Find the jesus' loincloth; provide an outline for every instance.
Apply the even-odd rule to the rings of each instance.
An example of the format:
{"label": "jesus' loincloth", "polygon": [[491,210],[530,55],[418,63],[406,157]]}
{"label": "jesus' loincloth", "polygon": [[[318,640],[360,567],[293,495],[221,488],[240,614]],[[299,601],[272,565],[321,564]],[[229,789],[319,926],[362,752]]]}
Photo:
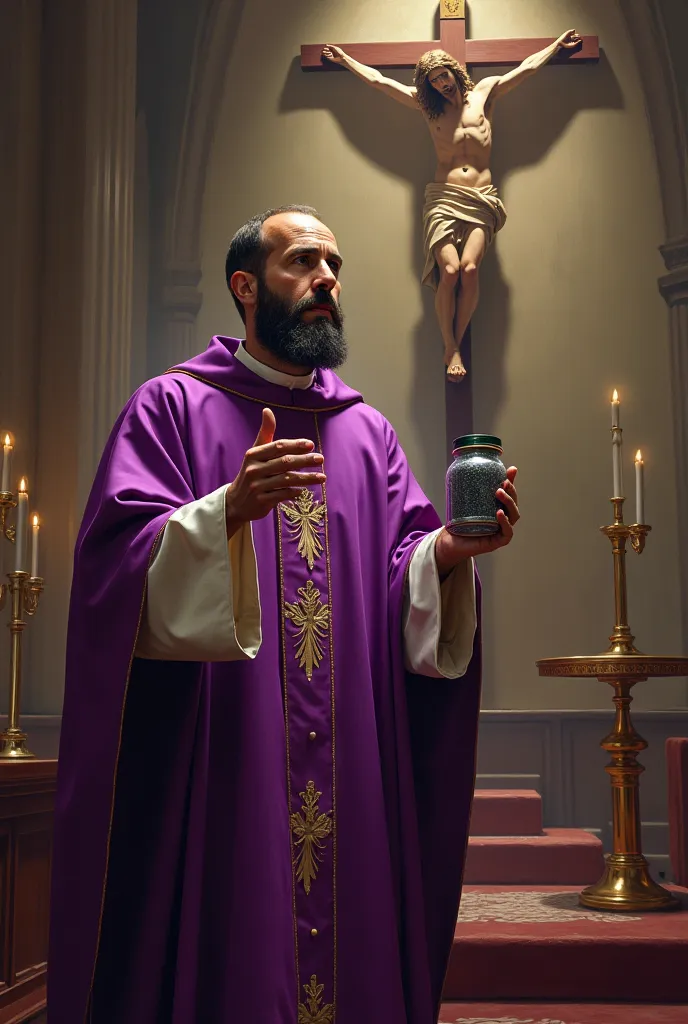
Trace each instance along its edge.
{"label": "jesus' loincloth", "polygon": [[470,232],[476,224],[484,229],[486,237],[486,248],[490,245],[496,233],[504,226],[507,214],[494,186],[469,187],[446,183],[431,183],[426,186],[423,214],[425,265],[422,276],[422,283],[437,289],[439,274],[433,250],[439,241],[453,241],[460,256]]}

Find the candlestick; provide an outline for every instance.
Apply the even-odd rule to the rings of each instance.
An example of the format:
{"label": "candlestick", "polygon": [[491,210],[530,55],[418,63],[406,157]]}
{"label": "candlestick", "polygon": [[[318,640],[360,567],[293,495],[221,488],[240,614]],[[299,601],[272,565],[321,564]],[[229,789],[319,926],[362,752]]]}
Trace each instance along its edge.
{"label": "candlestick", "polygon": [[645,522],[644,511],[644,464],[640,450],[638,450],[635,457],[636,504],[636,524],[642,524]]}
{"label": "candlestick", "polygon": [[0,481],[0,491],[7,493],[10,488],[9,482],[10,478],[11,456],[13,448],[11,435],[8,432],[5,436],[3,446],[2,471]]}
{"label": "candlestick", "polygon": [[26,480],[23,477],[20,482],[17,497],[16,532],[15,535],[15,572],[22,572],[25,559],[26,549],[26,542],[28,511],[28,496]]}
{"label": "candlestick", "polygon": [[38,569],[39,537],[40,524],[38,515],[34,514],[32,522],[32,534],[31,557],[31,578],[37,578],[39,574]]}
{"label": "candlestick", "polygon": [[639,781],[643,768],[637,761],[637,755],[649,745],[636,731],[631,718],[632,686],[651,677],[683,677],[688,669],[688,657],[644,654],[636,648],[628,619],[626,569],[626,549],[629,538],[633,552],[642,553],[651,526],[641,523],[626,525],[623,519],[624,498],[612,499],[614,523],[601,528],[612,544],[613,562],[615,622],[608,650],[598,655],[548,658],[536,662],[541,676],[597,679],[613,686],[616,714],[613,729],[599,744],[611,757],[605,769],[611,778],[612,815],[612,853],[605,855],[605,870],[601,880],[580,892],[579,901],[583,906],[610,911],[655,911],[680,909],[680,900],[652,879],[647,861],[642,853],[641,817],[639,799]]}
{"label": "candlestick", "polygon": [[[44,580],[38,576],[39,535],[40,521],[38,515],[32,515],[32,536],[30,558],[28,548],[28,506],[29,498],[26,478],[22,479],[16,493],[10,490],[10,458],[13,446],[11,434],[0,434],[2,465],[0,476],[0,552],[3,539],[14,545],[14,570],[6,573],[7,582],[0,582],[0,610],[10,603],[10,622],[9,694],[7,727],[0,735],[0,761],[34,757],[27,745],[27,736],[19,726],[22,674],[22,637],[30,618],[36,613],[40,596],[44,588]],[[16,509],[15,521],[10,525],[7,518]],[[27,570],[30,561],[31,575]]]}
{"label": "candlestick", "polygon": [[613,393],[611,406],[612,418],[613,469],[613,497],[618,498],[623,497],[623,475],[621,454],[622,438],[622,430],[620,426],[620,400],[616,388]]}

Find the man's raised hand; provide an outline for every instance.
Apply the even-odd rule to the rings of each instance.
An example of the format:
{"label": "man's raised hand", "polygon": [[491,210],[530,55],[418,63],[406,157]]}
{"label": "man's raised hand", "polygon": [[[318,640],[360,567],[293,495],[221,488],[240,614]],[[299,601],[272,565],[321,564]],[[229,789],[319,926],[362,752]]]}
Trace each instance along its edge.
{"label": "man's raised hand", "polygon": [[293,439],[273,440],[276,427],[275,415],[270,408],[264,408],[261,425],[255,444],[246,451],[239,474],[227,488],[225,502],[228,536],[232,535],[246,522],[263,518],[281,502],[295,498],[308,484],[319,485],[327,479],[322,471],[323,456],[315,451],[313,442],[307,439]]}

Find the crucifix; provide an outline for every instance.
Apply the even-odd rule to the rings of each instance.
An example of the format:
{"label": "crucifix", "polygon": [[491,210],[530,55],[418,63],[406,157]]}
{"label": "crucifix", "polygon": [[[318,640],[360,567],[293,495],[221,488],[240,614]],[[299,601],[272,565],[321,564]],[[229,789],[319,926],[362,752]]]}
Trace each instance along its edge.
{"label": "crucifix", "polygon": [[[544,47],[553,40],[545,38],[526,38],[474,40],[466,38],[465,0],[440,0],[440,39],[422,42],[387,42],[339,44],[349,54],[361,63],[378,68],[413,68],[423,53],[435,49],[443,49],[459,62],[471,68],[485,66],[516,66],[532,53]],[[599,44],[597,36],[583,36],[580,48],[557,55],[552,62],[565,63],[596,62],[599,58]],[[307,44],[301,46],[301,66],[304,71],[332,71],[341,69],[322,57],[323,44]]]}
{"label": "crucifix", "polygon": [[[448,381],[463,380],[470,360],[470,319],[478,302],[477,269],[488,245],[507,217],[489,172],[491,141],[491,112],[494,101],[533,71],[549,62],[596,62],[599,58],[598,37],[581,37],[571,30],[556,41],[540,38],[474,40],[466,38],[465,0],[440,0],[440,40],[401,43],[311,44],[301,46],[301,66],[304,71],[328,71],[346,68],[398,101],[423,112],[438,154],[438,177],[426,190],[426,203],[423,212],[426,258],[423,280],[436,290],[436,309],[444,341]],[[472,425],[471,395],[465,383],[460,403],[448,402],[448,436],[469,431]],[[379,69],[416,67],[416,88],[410,88],[381,75]],[[499,78],[486,79],[474,86],[465,67],[514,67]],[[456,211],[446,220],[448,206]]]}

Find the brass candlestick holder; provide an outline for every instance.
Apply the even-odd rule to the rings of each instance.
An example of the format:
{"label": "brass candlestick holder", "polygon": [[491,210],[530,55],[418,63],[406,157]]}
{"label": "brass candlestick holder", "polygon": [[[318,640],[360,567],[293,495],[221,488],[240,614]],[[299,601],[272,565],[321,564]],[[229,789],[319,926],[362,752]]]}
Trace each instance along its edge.
{"label": "brass candlestick holder", "polygon": [[637,649],[628,622],[626,568],[626,547],[629,537],[633,551],[641,555],[651,526],[643,524],[626,525],[623,521],[623,498],[611,498],[615,522],[600,529],[611,540],[614,570],[615,624],[608,650],[599,655],[544,659],[537,662],[540,675],[555,677],[594,677],[613,686],[616,712],[613,730],[599,744],[611,755],[611,761],[605,768],[611,779],[613,852],[605,857],[606,867],[601,880],[581,892],[580,903],[587,907],[614,911],[663,910],[677,909],[681,903],[667,890],[650,877],[648,864],[642,853],[639,802],[639,778],[645,767],[637,762],[637,755],[649,745],[638,733],[631,722],[630,706],[632,702],[631,689],[636,683],[652,677],[682,676],[688,674],[688,657],[648,656]]}
{"label": "brass candlestick holder", "polygon": [[[0,734],[0,759],[30,758],[36,756],[26,747],[27,735],[19,727],[19,714],[22,678],[22,634],[27,624],[22,613],[30,617],[35,614],[44,585],[43,577],[34,577],[24,570],[7,573],[8,583],[0,585],[0,611],[10,597],[10,618],[9,627],[11,636],[10,655],[10,679],[8,721],[7,729]],[[15,527],[7,525],[7,513],[18,504],[11,492],[1,491],[0,496],[0,542],[3,536],[13,544],[15,541]]]}

